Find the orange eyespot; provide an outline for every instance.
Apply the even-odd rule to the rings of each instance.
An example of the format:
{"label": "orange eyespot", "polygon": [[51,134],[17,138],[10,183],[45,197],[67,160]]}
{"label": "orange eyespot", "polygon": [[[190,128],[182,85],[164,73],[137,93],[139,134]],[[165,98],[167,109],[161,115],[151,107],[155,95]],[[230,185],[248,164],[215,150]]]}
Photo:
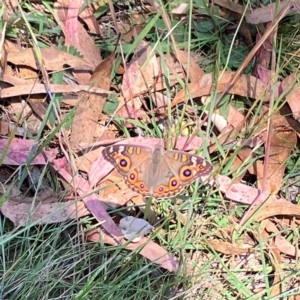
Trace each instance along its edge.
{"label": "orange eyespot", "polygon": [[141,182],[137,182],[135,185],[138,189],[139,192],[148,192],[149,190],[145,183],[143,181]]}
{"label": "orange eyespot", "polygon": [[167,190],[172,191],[173,191],[177,189],[179,188],[177,187],[181,184],[180,183],[177,178],[173,176],[173,177],[170,178],[169,183],[169,189]]}
{"label": "orange eyespot", "polygon": [[190,179],[193,175],[193,170],[192,168],[188,166],[185,166],[181,168],[180,173],[180,179],[182,179],[184,181]]}
{"label": "orange eyespot", "polygon": [[130,170],[131,166],[131,162],[129,158],[125,156],[120,156],[118,160],[118,164],[119,168],[126,172],[128,172]]}
{"label": "orange eyespot", "polygon": [[158,194],[161,195],[167,193],[169,190],[165,187],[167,186],[161,185],[155,189],[154,194]]}
{"label": "orange eyespot", "polygon": [[134,184],[135,186],[137,179],[137,173],[134,169],[129,175],[128,173],[127,180],[130,184]]}

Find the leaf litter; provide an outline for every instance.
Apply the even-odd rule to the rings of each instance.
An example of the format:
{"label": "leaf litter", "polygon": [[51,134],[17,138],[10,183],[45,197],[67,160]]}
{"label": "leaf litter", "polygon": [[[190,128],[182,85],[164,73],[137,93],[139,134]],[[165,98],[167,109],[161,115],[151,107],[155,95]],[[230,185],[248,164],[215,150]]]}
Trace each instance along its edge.
{"label": "leaf litter", "polygon": [[[86,28],[103,36],[103,28],[95,24],[92,4],[81,11],[79,3],[60,0],[54,3],[53,17],[64,34],[66,47],[75,47],[80,55],[68,53],[54,45],[41,49],[43,65],[47,72],[62,72],[72,78],[59,85],[51,82],[47,88],[41,79],[34,48],[21,49],[18,44],[5,38],[0,51],[4,58],[1,62],[0,95],[2,110],[0,150],[2,166],[51,165],[60,179],[68,197],[60,201],[61,196],[49,190],[38,192],[37,197],[23,196],[17,186],[9,186],[10,178],[1,178],[1,194],[5,199],[0,211],[17,226],[54,223],[83,217],[91,213],[100,225],[86,234],[87,240],[95,242],[102,240],[109,245],[122,245],[130,251],[142,248],[139,253],[169,271],[179,272],[178,258],[149,237],[138,236],[140,240],[131,241],[132,233],[128,235],[130,241],[123,240],[123,234],[108,211],[112,208],[125,207],[131,202],[136,204],[145,203],[142,196],[128,189],[121,177],[102,156],[102,147],[116,143],[147,146],[153,149],[159,143],[163,144],[166,137],[172,148],[186,151],[195,150],[206,145],[215,167],[214,173],[207,183],[210,190],[220,192],[224,200],[249,206],[240,217],[235,216],[232,221],[234,225],[217,230],[203,242],[208,247],[224,255],[236,255],[242,261],[242,255],[252,255],[256,250],[257,243],[263,242],[272,254],[275,272],[271,295],[275,296],[281,294],[279,273],[283,271],[281,265],[287,255],[292,259],[296,259],[298,248],[282,230],[295,230],[299,227],[300,207],[288,198],[288,193],[280,193],[286,174],[290,172],[289,161],[295,150],[299,133],[299,113],[297,77],[296,72],[275,81],[274,57],[272,52],[274,32],[267,29],[279,26],[282,17],[296,10],[283,0],[280,7],[281,16],[277,18],[273,4],[246,12],[244,36],[249,36],[249,24],[260,24],[257,41],[264,40],[261,47],[254,53],[256,58],[255,72],[242,74],[241,70],[248,66],[246,59],[237,71],[220,70],[207,72],[200,68],[196,55],[192,51],[180,50],[174,45],[176,51],[166,54],[151,45],[143,36],[132,50],[133,55],[122,61],[124,72],[120,73],[114,69],[122,38],[117,52],[112,52],[104,59]],[[176,108],[183,106],[189,115],[188,138],[183,130],[175,137],[178,130],[177,124],[171,124],[171,135],[162,138],[142,137],[140,125],[162,121],[172,111],[176,119]],[[60,119],[66,122],[57,130],[48,123],[43,129],[38,128],[47,114],[47,106],[54,99],[46,99],[50,88],[50,93],[64,95],[60,104],[55,106]],[[30,113],[38,122],[32,135],[43,130],[43,140],[34,140],[30,134],[20,134],[16,130],[27,122]],[[220,101],[225,94],[234,99],[246,98],[253,103],[261,102],[260,116],[254,111],[255,104],[247,110],[238,109],[235,101]],[[246,8],[235,3],[219,0],[215,3],[238,18]],[[243,225],[259,222],[258,231],[250,236],[245,232],[241,243],[233,238]],[[117,99],[117,110],[110,117],[103,113],[107,100],[111,94]],[[146,30],[133,23],[133,30],[127,33],[124,45]],[[219,130],[208,136],[201,130],[208,125],[208,117],[214,115],[210,121]],[[274,95],[281,100],[290,113],[274,110]],[[120,135],[122,125],[124,132],[138,133],[138,137],[122,139]],[[13,99],[21,103],[27,99],[27,112],[13,103]],[[202,109],[202,114],[196,113],[190,101],[195,100]],[[74,107],[73,125],[67,126],[67,119]],[[186,12],[186,4],[174,10],[174,14]],[[39,148],[47,138],[52,147]],[[181,222],[186,224],[189,218],[184,214],[180,215]],[[78,19],[79,13],[84,16],[85,28]],[[228,153],[237,152],[228,165]],[[197,267],[188,266],[187,273],[196,272]],[[226,147],[227,154],[218,152],[220,145]],[[154,12],[160,12],[161,7],[149,5]],[[164,22],[169,21],[166,12],[161,10]],[[250,184],[246,179],[255,176],[255,184]],[[135,232],[143,231],[144,222]],[[219,96],[219,100],[214,102],[210,97]],[[169,128],[161,123],[162,132]],[[150,222],[149,229],[158,225]],[[260,293],[259,288],[253,288],[253,292]],[[122,79],[116,85],[116,76]],[[204,225],[202,233],[208,234]],[[226,172],[222,173],[222,169],[226,164]],[[186,87],[182,88],[182,82],[186,82]],[[63,153],[63,157],[58,156],[59,151]],[[266,27],[262,22],[270,22]],[[146,210],[140,210],[146,215]]]}

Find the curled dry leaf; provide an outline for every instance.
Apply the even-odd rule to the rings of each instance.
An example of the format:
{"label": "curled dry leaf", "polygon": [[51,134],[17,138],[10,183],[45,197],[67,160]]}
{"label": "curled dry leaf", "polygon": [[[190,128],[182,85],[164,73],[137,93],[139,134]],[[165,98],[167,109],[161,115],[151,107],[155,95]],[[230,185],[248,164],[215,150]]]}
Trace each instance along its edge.
{"label": "curled dry leaf", "polygon": [[[300,207],[283,198],[281,198],[277,199],[277,198],[273,196],[269,201],[269,203],[265,206],[263,210],[259,211],[256,216],[255,214],[254,221],[258,222],[264,219],[269,218],[275,216],[287,216],[300,218]],[[251,215],[254,214],[257,209],[256,207],[251,213]]]}
{"label": "curled dry leaf", "polygon": [[[261,223],[261,234],[260,234],[263,239],[269,243],[271,250],[276,249],[283,253],[291,256],[295,256],[296,254],[296,247],[287,241],[285,237],[281,235],[280,231],[274,223],[276,219],[271,221],[271,219],[263,219]],[[275,236],[275,239],[270,239],[270,235]],[[259,240],[258,236],[255,235],[257,240]],[[279,260],[281,260],[280,255],[279,256]],[[277,219],[279,222],[278,218]]]}
{"label": "curled dry leaf", "polygon": [[134,243],[140,241],[144,236],[145,235],[149,233],[153,228],[148,222],[143,219],[130,216],[121,219],[119,224],[119,228],[121,229],[124,236],[127,240],[129,240]]}

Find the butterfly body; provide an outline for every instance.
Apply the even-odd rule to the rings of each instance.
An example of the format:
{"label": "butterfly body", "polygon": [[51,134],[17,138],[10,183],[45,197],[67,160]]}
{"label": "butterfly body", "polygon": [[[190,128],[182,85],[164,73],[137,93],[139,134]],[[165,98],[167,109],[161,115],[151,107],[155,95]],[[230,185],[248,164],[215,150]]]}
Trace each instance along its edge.
{"label": "butterfly body", "polygon": [[165,150],[159,147],[154,149],[145,146],[120,144],[105,148],[102,153],[105,159],[112,163],[117,170],[123,177],[128,187],[146,197],[153,197],[158,199],[172,197],[180,193],[184,187],[199,178],[207,176],[211,174],[213,167],[210,163],[198,156],[179,151],[175,151]]}

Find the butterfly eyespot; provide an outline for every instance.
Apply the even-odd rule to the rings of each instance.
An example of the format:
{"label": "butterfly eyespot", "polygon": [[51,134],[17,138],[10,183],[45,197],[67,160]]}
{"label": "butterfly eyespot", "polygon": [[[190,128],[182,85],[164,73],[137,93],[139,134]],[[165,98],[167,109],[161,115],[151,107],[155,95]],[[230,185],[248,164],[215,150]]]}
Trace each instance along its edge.
{"label": "butterfly eyespot", "polygon": [[168,191],[171,192],[172,192],[180,188],[180,182],[178,181],[178,177],[177,179],[174,175],[174,177],[170,178],[168,186]]}
{"label": "butterfly eyespot", "polygon": [[187,169],[183,171],[183,175],[187,177],[190,177],[192,173],[190,169]]}
{"label": "butterfly eyespot", "polygon": [[120,165],[123,167],[126,167],[128,163],[127,162],[125,159],[121,159],[120,161]]}
{"label": "butterfly eyespot", "polygon": [[145,184],[144,182],[139,182],[137,186],[139,191],[144,192],[148,192],[149,190]]}
{"label": "butterfly eyespot", "polygon": [[127,181],[131,184],[136,184],[137,177],[137,173],[134,171],[131,172],[131,173],[127,175]]}
{"label": "butterfly eyespot", "polygon": [[117,161],[118,163],[118,167],[122,169],[122,171],[127,172],[129,171],[131,167],[131,163],[129,159],[125,156],[121,156]]}
{"label": "butterfly eyespot", "polygon": [[180,179],[185,181],[186,180],[190,179],[193,175],[193,171],[189,166],[185,166],[181,168],[180,173]]}
{"label": "butterfly eyespot", "polygon": [[178,185],[178,181],[174,179],[174,180],[171,181],[171,185],[174,187]]}

